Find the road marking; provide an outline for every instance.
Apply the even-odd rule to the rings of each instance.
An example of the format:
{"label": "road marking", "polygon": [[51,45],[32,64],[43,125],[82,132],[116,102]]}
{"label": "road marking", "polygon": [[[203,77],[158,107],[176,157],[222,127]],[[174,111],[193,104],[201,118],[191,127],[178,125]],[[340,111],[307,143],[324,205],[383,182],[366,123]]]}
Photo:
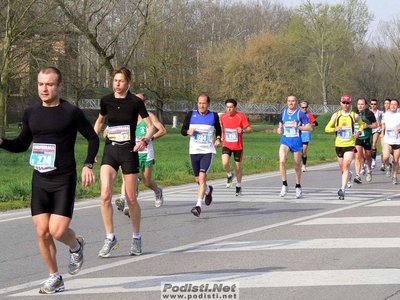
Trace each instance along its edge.
{"label": "road marking", "polygon": [[[205,283],[210,282],[239,282],[239,289],[254,288],[295,287],[326,286],[383,285],[398,285],[400,281],[400,269],[354,269],[349,270],[320,270],[298,271],[270,272],[243,272],[221,273],[216,272],[208,273],[187,273],[175,275],[158,276],[91,278],[82,278],[68,281],[65,292],[59,295],[70,295],[122,293],[161,291],[161,282],[184,282],[186,283],[199,282]],[[38,289],[35,289],[9,296],[15,297],[20,296],[38,296]]]}
{"label": "road marking", "polygon": [[[128,257],[125,259],[107,264],[101,265],[80,271],[77,275],[71,275],[67,274],[63,275],[63,279],[75,278],[84,275],[99,271],[103,271],[123,265],[157,257],[168,254],[185,251],[208,244],[216,243],[221,241],[259,232],[282,226],[291,225],[313,219],[348,210],[366,205],[366,203],[362,202],[319,213],[312,215],[289,220],[252,229],[234,233],[198,242],[188,244],[173,248],[136,257]],[[17,291],[28,288],[38,287],[41,281],[34,281],[23,284],[0,289],[0,295]],[[374,200],[378,202],[383,200]]]}
{"label": "road marking", "polygon": [[188,252],[213,252],[242,251],[255,251],[278,250],[312,249],[336,249],[369,248],[400,248],[400,238],[340,238],[336,239],[319,239],[297,240],[271,240],[251,241],[229,242],[204,245],[195,249],[185,251]]}
{"label": "road marking", "polygon": [[367,205],[367,207],[389,207],[400,206],[400,201],[383,201],[381,202]]}
{"label": "road marking", "polygon": [[333,225],[333,224],[337,225],[344,224],[372,224],[395,223],[400,223],[400,216],[376,216],[372,217],[350,217],[328,218],[319,218],[299,223],[294,225]]}

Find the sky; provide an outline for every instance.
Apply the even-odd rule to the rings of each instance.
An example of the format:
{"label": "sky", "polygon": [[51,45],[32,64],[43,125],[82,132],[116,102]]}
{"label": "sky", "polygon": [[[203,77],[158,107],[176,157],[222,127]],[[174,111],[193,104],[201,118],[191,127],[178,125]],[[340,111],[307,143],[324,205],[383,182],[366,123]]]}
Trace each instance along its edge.
{"label": "sky", "polygon": [[[392,20],[396,16],[400,16],[400,0],[364,0],[368,7],[369,12],[374,14],[374,19],[371,23],[369,28],[372,34],[377,28],[378,24],[380,20],[385,21]],[[303,0],[275,0],[276,3],[280,3],[286,6],[291,7],[295,7],[303,3]],[[339,4],[343,4],[345,0],[311,0],[311,3],[318,3]]]}

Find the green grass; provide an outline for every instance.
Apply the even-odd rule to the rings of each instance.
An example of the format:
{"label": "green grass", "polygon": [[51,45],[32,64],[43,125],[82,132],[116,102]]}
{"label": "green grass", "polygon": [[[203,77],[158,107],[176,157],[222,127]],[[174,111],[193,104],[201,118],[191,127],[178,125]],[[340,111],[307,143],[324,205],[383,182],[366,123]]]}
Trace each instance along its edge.
{"label": "green grass", "polygon": [[[160,186],[171,186],[194,182],[188,150],[189,137],[183,137],[180,133],[180,128],[173,128],[166,126],[168,134],[154,143],[156,161],[153,171],[153,177]],[[25,207],[30,206],[31,179],[33,170],[29,163],[30,150],[24,153],[10,153],[0,149],[0,159],[2,163],[0,175],[0,211]],[[251,124],[255,132],[244,135],[245,150],[242,166],[244,175],[280,170],[278,156],[280,135],[272,131],[277,127],[265,123]],[[331,115],[323,115],[318,118],[319,125],[313,131],[313,139],[309,146],[307,166],[321,163],[335,161],[336,157],[334,149],[334,134],[325,134],[324,129]],[[98,197],[100,193],[99,169],[103,151],[104,143],[102,138],[98,158],[99,163],[95,165],[96,183],[88,188],[81,188],[80,170],[87,152],[87,142],[82,136],[78,136],[76,147],[76,156],[78,167],[78,178],[77,199],[92,197]],[[226,178],[221,162],[221,148],[218,148],[208,179]],[[18,132],[17,124],[13,124],[7,133],[7,137],[17,136]],[[119,193],[121,181],[120,175],[115,186],[114,193]],[[289,154],[288,167],[292,167],[292,158]],[[233,158],[230,165],[234,170]]]}

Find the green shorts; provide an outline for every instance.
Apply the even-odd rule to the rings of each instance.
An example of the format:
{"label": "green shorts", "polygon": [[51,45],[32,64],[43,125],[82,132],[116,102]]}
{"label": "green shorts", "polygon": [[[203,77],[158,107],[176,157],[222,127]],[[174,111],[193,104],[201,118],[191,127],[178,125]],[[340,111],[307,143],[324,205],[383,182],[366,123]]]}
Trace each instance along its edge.
{"label": "green shorts", "polygon": [[155,160],[154,159],[149,161],[147,161],[147,157],[146,156],[142,157],[139,156],[139,166],[140,170],[143,170],[144,168],[148,168],[152,167],[155,163]]}

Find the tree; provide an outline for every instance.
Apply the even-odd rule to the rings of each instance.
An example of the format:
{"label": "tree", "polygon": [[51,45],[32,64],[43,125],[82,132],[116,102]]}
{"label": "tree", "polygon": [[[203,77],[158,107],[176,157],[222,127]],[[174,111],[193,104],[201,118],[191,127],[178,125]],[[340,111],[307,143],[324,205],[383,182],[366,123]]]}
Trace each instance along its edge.
{"label": "tree", "polygon": [[[348,92],[350,88],[349,82],[349,77],[345,75],[350,71],[351,57],[357,54],[355,50],[363,40],[367,31],[367,27],[370,17],[365,2],[357,0],[351,0],[347,1],[343,4],[331,6],[327,4],[313,4],[309,0],[298,8],[297,13],[290,25],[288,29],[288,38],[292,47],[298,48],[298,55],[306,57],[309,62],[310,71],[314,70],[318,77],[319,85],[318,89],[321,95],[323,104],[327,106],[328,102],[329,89],[333,90],[335,86],[338,87],[339,92]],[[336,77],[337,81],[333,82],[333,76],[334,72],[341,75]],[[313,80],[311,76],[309,80]]]}
{"label": "tree", "polygon": [[[54,28],[47,31],[48,25],[46,24],[51,19],[49,16],[53,8],[51,5],[46,5],[40,1],[34,0],[23,0],[19,1],[5,0],[0,2],[0,21],[3,25],[1,31],[0,74],[0,134],[4,136],[7,123],[7,113],[10,94],[10,87],[13,81],[17,81],[18,85],[14,84],[18,89],[15,93],[22,93],[24,86],[29,85],[29,76],[34,68],[32,62],[38,61],[38,57],[34,53],[43,53],[43,46],[48,44],[60,28]],[[42,33],[47,30],[46,34]]]}

